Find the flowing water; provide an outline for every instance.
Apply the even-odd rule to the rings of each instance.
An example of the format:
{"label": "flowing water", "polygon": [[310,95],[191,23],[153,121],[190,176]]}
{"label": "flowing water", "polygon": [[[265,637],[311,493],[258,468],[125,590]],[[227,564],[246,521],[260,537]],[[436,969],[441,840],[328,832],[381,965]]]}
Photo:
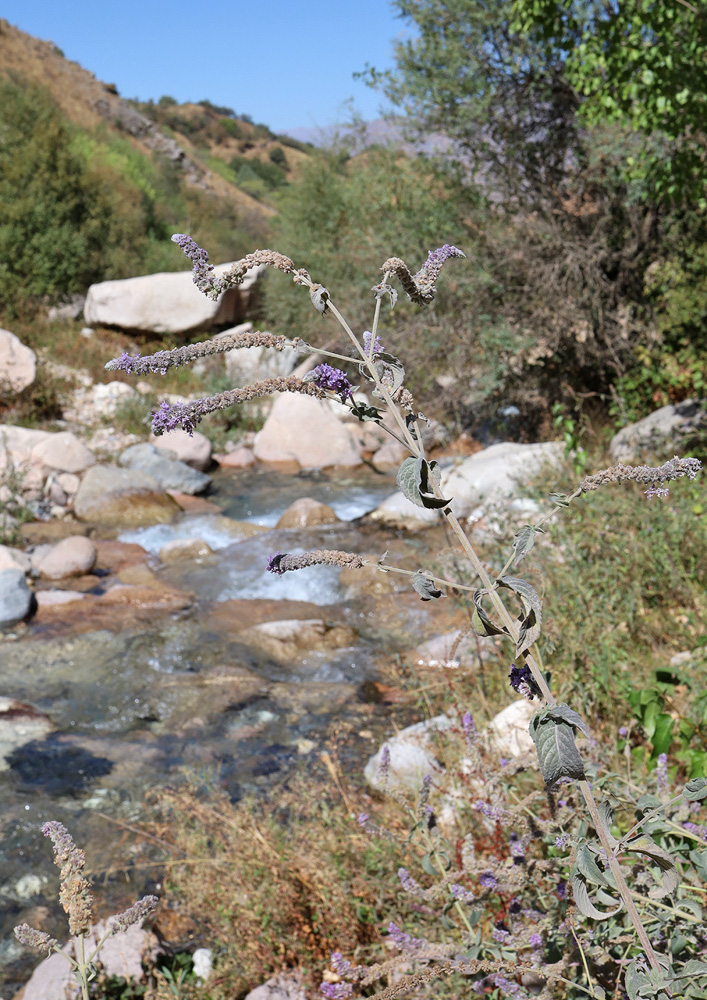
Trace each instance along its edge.
{"label": "flowing water", "polygon": [[[148,625],[46,637],[32,624],[17,641],[0,643],[0,694],[35,706],[50,717],[55,731],[7,754],[0,776],[0,966],[5,968],[6,1000],[37,959],[19,948],[11,929],[41,905],[51,908],[44,928],[60,937],[65,933],[56,911],[57,870],[52,866],[50,846],[40,833],[42,823],[53,818],[65,823],[97,869],[127,862],[125,841],[118,843],[123,826],[139,819],[148,790],[178,780],[183,767],[214,776],[234,798],[272,782],[319,746],[333,720],[360,712],[362,685],[373,677],[382,647],[395,648],[395,622],[387,632],[360,600],[347,600],[334,567],[316,567],[278,577],[263,571],[270,553],[317,547],[383,551],[391,540],[352,523],[395,489],[393,480],[365,470],[338,476],[320,474],[292,476],[264,470],[217,473],[212,496],[228,517],[272,529],[236,542],[228,521],[217,515],[184,515],[175,523],[122,532],[119,538],[156,554],[165,543],[177,538],[203,538],[215,554],[157,569],[162,581],[194,594],[194,605],[184,612],[158,616]],[[242,601],[287,602],[267,618],[322,618],[357,629],[351,644],[305,653],[283,663],[243,639]],[[301,531],[274,530],[279,516],[296,498],[307,495],[331,505],[342,520],[338,524]],[[418,604],[408,613],[407,627],[424,628],[424,607]],[[318,606],[308,614],[289,603],[295,601]]]}

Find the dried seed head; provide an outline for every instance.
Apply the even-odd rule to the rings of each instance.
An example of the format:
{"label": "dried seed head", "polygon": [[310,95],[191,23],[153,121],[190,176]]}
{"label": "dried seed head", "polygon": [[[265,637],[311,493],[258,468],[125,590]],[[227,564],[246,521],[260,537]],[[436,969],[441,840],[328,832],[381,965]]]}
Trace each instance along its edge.
{"label": "dried seed head", "polygon": [[51,839],[54,847],[54,861],[61,868],[60,881],[60,901],[69,918],[69,928],[72,935],[86,933],[91,925],[93,902],[89,884],[83,874],[85,866],[85,856],[83,851],[77,848],[65,827],[60,822],[48,822],[42,828],[43,834]]}

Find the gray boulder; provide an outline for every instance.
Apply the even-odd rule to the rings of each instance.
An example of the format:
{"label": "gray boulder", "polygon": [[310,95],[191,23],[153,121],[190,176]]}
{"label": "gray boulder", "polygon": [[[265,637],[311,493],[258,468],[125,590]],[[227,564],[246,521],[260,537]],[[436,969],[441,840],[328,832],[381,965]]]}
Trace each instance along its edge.
{"label": "gray boulder", "polygon": [[[378,789],[387,788],[389,792],[419,791],[425,775],[438,773],[443,770],[435,756],[433,738],[438,734],[451,728],[453,724],[451,719],[444,714],[405,728],[385,742],[376,754],[371,757],[364,768],[365,778],[372,787]],[[384,747],[388,748],[390,759],[387,782],[382,777],[379,767]]]}
{"label": "gray boulder", "polygon": [[104,465],[94,465],[84,475],[74,501],[74,513],[82,521],[104,524],[135,526],[171,522],[180,509],[174,500],[167,494],[153,477],[141,471]]}
{"label": "gray boulder", "polygon": [[691,434],[707,427],[707,400],[690,399],[683,402],[662,407],[641,420],[624,428],[613,437],[610,446],[611,457],[618,463],[629,463],[641,458],[646,453],[672,446],[678,447],[682,439]]}
{"label": "gray boulder", "polygon": [[[501,443],[489,447],[465,459],[459,464],[444,470],[441,485],[444,496],[452,498],[451,509],[458,518],[479,516],[500,501],[516,496],[522,491],[524,481],[535,476],[546,463],[555,465],[562,461],[564,450],[563,442],[554,441],[535,444]],[[398,527],[412,528],[436,523],[439,519],[438,512],[415,506],[399,492],[382,502],[370,516],[372,520]]]}
{"label": "gray boulder", "polygon": [[119,464],[124,467],[143,472],[153,477],[162,488],[192,495],[203,491],[210,485],[211,477],[172,457],[164,451],[147,442],[129,447],[120,455]]}
{"label": "gray boulder", "polygon": [[31,610],[33,602],[33,595],[27,584],[24,571],[18,567],[17,569],[7,569],[0,571],[0,628],[13,626],[27,617]]}

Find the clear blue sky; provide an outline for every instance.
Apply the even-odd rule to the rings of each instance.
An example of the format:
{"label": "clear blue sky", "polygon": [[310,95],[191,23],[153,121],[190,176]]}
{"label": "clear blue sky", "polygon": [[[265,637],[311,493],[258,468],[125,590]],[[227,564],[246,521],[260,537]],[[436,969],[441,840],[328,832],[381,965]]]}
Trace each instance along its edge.
{"label": "clear blue sky", "polygon": [[381,70],[392,65],[392,41],[407,31],[404,21],[396,18],[388,0],[220,0],[202,2],[179,0],[123,0],[2,0],[0,15],[23,31],[58,45],[67,57],[93,72],[99,79],[116,84],[122,96],[146,99],[168,94],[180,101],[207,99],[245,113],[279,131],[297,127],[327,126],[342,118],[345,102],[349,97],[366,120],[377,117],[382,97],[351,76],[368,62]]}

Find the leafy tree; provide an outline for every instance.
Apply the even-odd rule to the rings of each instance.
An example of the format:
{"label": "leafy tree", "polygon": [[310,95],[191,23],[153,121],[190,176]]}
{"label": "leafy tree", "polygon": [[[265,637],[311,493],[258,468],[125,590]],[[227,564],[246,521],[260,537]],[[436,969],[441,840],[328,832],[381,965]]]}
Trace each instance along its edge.
{"label": "leafy tree", "polygon": [[532,196],[539,186],[553,186],[564,173],[568,151],[577,147],[575,113],[579,102],[565,75],[566,55],[558,48],[551,51],[541,39],[513,30],[510,20],[512,8],[505,0],[393,0],[400,16],[413,21],[415,36],[395,43],[396,71],[381,74],[369,69],[369,82],[379,86],[422,132],[440,132],[452,140],[462,159],[473,164],[479,178],[488,187],[502,186],[505,194]]}
{"label": "leafy tree", "polygon": [[629,172],[638,176],[647,175],[656,193],[674,200],[686,196],[699,198],[705,207],[705,123],[707,119],[707,10],[703,0],[662,2],[643,0],[512,0],[515,13],[510,27],[538,45],[544,44],[548,63],[554,63],[561,53],[567,53],[564,69],[566,80],[582,98],[581,117],[588,125],[599,125],[608,120],[624,123],[643,134],[659,140],[645,147],[643,159],[628,157]]}

